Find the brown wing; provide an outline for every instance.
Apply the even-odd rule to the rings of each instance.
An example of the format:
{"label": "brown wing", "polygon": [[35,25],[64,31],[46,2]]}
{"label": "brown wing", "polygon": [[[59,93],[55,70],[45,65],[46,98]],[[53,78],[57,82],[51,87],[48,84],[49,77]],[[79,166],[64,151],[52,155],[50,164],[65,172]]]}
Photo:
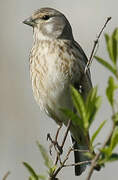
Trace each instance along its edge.
{"label": "brown wing", "polygon": [[81,77],[78,81],[77,83],[76,81],[74,85],[77,90],[80,85],[82,86],[82,95],[85,99],[86,97],[88,94],[88,93],[92,87],[91,76],[89,68],[87,72],[85,73],[87,74],[84,74],[84,70],[86,65],[88,61],[87,57],[84,52],[80,45],[75,41],[73,41],[73,45],[76,49],[79,55],[79,56],[78,60],[81,65],[82,68],[82,72]]}

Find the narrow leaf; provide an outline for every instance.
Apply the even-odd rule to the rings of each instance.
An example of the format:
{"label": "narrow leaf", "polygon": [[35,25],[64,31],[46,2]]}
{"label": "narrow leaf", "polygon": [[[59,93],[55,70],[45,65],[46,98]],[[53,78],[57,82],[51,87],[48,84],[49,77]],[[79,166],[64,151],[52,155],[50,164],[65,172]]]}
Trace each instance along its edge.
{"label": "narrow leaf", "polygon": [[111,104],[112,107],[114,103],[114,92],[118,87],[118,86],[115,82],[113,77],[110,76],[108,82],[108,86],[106,90],[106,94],[110,104]]}
{"label": "narrow leaf", "polygon": [[[42,175],[38,175],[38,180],[46,180],[46,177]],[[35,176],[31,176],[30,175],[29,180],[37,180],[33,177]]]}
{"label": "narrow leaf", "polygon": [[97,86],[93,88],[92,88],[89,93],[87,97],[86,104],[86,108],[89,109],[91,107],[90,104],[96,96],[97,94]]}
{"label": "narrow leaf", "polygon": [[50,176],[53,175],[53,174],[57,168],[57,166],[55,165],[51,168],[50,169],[50,173],[49,174]]}
{"label": "narrow leaf", "polygon": [[95,55],[95,59],[104,66],[108,69],[111,71],[109,72],[112,72],[116,77],[116,72],[117,72],[115,68],[113,67],[107,62],[101,58],[96,56]]}
{"label": "narrow leaf", "polygon": [[94,133],[92,136],[91,140],[91,144],[93,144],[94,141],[97,136],[98,135],[105,124],[106,123],[106,119],[105,121],[103,121],[99,127]]}
{"label": "narrow leaf", "polygon": [[110,59],[112,60],[113,59],[112,48],[112,42],[111,37],[107,34],[105,34],[105,37],[107,48],[109,55]]}
{"label": "narrow leaf", "polygon": [[117,144],[118,146],[118,127],[116,127],[111,138],[110,148],[112,152],[113,150],[116,146]]}
{"label": "narrow leaf", "polygon": [[118,113],[116,113],[112,118],[116,125],[117,127],[118,125]]}
{"label": "narrow leaf", "polygon": [[38,175],[38,180],[46,180],[46,177],[43,175]]}
{"label": "narrow leaf", "polygon": [[93,112],[92,110],[91,115],[89,119],[89,125],[91,125],[95,117],[95,116],[99,109],[102,101],[102,99],[99,95],[97,98],[96,96],[95,103],[93,108]]}
{"label": "narrow leaf", "polygon": [[86,102],[85,106],[86,104],[86,116],[89,122],[89,126],[90,126],[94,119],[97,112],[100,107],[101,103],[101,97],[99,96],[97,96],[97,87],[96,87],[92,89],[91,90],[88,95]]}
{"label": "narrow leaf", "polygon": [[116,64],[117,54],[117,42],[113,35],[111,36],[110,36],[107,34],[105,34],[105,38],[108,52],[109,53],[110,61],[111,59],[114,65]]}
{"label": "narrow leaf", "polygon": [[118,154],[116,153],[112,153],[110,157],[108,159],[109,163],[110,162],[118,161]]}
{"label": "narrow leaf", "polygon": [[[105,36],[106,44],[107,46],[108,44],[109,38],[110,38],[108,34],[107,33],[103,36]],[[108,45],[107,47],[107,48],[109,52]]]}
{"label": "narrow leaf", "polygon": [[115,39],[117,42],[117,59],[118,57],[118,29],[117,27],[114,31],[113,35]]}
{"label": "narrow leaf", "polygon": [[31,177],[35,179],[33,180],[38,180],[38,177],[36,173],[32,167],[26,162],[23,162],[24,166],[28,169],[29,173],[33,176]]}
{"label": "narrow leaf", "polygon": [[[37,179],[33,176],[31,176],[30,175],[29,180],[35,180]],[[38,178],[38,180],[39,180],[39,179]]]}
{"label": "narrow leaf", "polygon": [[44,160],[44,162],[47,168],[50,170],[50,168],[51,168],[53,163],[52,162],[52,161],[49,157],[47,152],[43,146],[38,142],[37,143],[37,144],[41,153],[42,156]]}
{"label": "narrow leaf", "polygon": [[83,129],[84,128],[82,122],[82,121],[79,116],[70,110],[66,109],[62,109],[61,107],[61,111],[66,115],[67,118],[68,116],[68,119],[71,119],[74,125],[75,124],[77,126],[78,126]]}
{"label": "narrow leaf", "polygon": [[118,29],[117,27],[114,31],[113,35],[117,41],[118,43]]}
{"label": "narrow leaf", "polygon": [[115,29],[112,35],[112,47],[113,51],[114,63],[116,64],[117,59],[118,55],[118,42],[116,38],[117,34],[117,29]]}
{"label": "narrow leaf", "polygon": [[86,117],[86,110],[84,102],[82,97],[78,91],[73,87],[71,85],[71,93],[73,102],[77,111],[80,116],[81,120],[82,119],[83,126],[86,130],[88,127],[88,119]]}

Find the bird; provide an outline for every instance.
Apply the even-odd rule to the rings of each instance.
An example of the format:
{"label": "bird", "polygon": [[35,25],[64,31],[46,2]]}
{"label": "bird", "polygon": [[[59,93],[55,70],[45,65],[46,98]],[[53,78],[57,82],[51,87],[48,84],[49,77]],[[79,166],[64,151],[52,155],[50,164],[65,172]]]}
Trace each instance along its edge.
{"label": "bird", "polygon": [[[92,87],[91,77],[89,68],[85,74],[84,72],[88,59],[80,45],[74,39],[72,29],[70,24],[68,20],[64,14],[57,10],[49,7],[45,7],[37,10],[29,17],[23,22],[23,23],[32,27],[33,29],[33,46],[30,52],[29,60],[30,68],[30,74],[32,85],[33,94],[35,99],[41,110],[54,120],[58,125],[62,125],[63,123],[66,127],[68,123],[68,119],[60,110],[60,108],[65,108],[74,111],[74,107],[71,96],[70,87],[71,85],[79,91],[81,85],[81,94],[84,100],[86,100],[88,94]],[[74,149],[84,150],[88,150],[90,141],[89,138],[89,132],[86,137],[83,131],[72,123],[71,124],[70,131],[73,145]],[[78,151],[74,151],[75,164],[88,159],[83,153]],[[78,176],[82,174],[86,168],[86,165],[75,165],[75,175]]]}

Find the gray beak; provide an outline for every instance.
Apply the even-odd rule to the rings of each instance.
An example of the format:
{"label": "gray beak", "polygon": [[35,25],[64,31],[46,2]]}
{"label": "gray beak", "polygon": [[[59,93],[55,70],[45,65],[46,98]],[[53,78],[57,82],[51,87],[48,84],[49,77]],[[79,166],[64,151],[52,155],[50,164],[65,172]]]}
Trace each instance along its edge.
{"label": "gray beak", "polygon": [[24,24],[34,27],[36,24],[34,20],[30,17],[23,21]]}

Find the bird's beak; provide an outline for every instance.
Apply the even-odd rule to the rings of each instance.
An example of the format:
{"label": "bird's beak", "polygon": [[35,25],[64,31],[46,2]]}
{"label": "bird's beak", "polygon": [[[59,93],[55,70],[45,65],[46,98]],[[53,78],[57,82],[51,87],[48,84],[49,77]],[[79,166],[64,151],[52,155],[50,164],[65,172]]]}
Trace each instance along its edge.
{"label": "bird's beak", "polygon": [[36,24],[34,20],[30,17],[23,21],[24,24],[34,27]]}

